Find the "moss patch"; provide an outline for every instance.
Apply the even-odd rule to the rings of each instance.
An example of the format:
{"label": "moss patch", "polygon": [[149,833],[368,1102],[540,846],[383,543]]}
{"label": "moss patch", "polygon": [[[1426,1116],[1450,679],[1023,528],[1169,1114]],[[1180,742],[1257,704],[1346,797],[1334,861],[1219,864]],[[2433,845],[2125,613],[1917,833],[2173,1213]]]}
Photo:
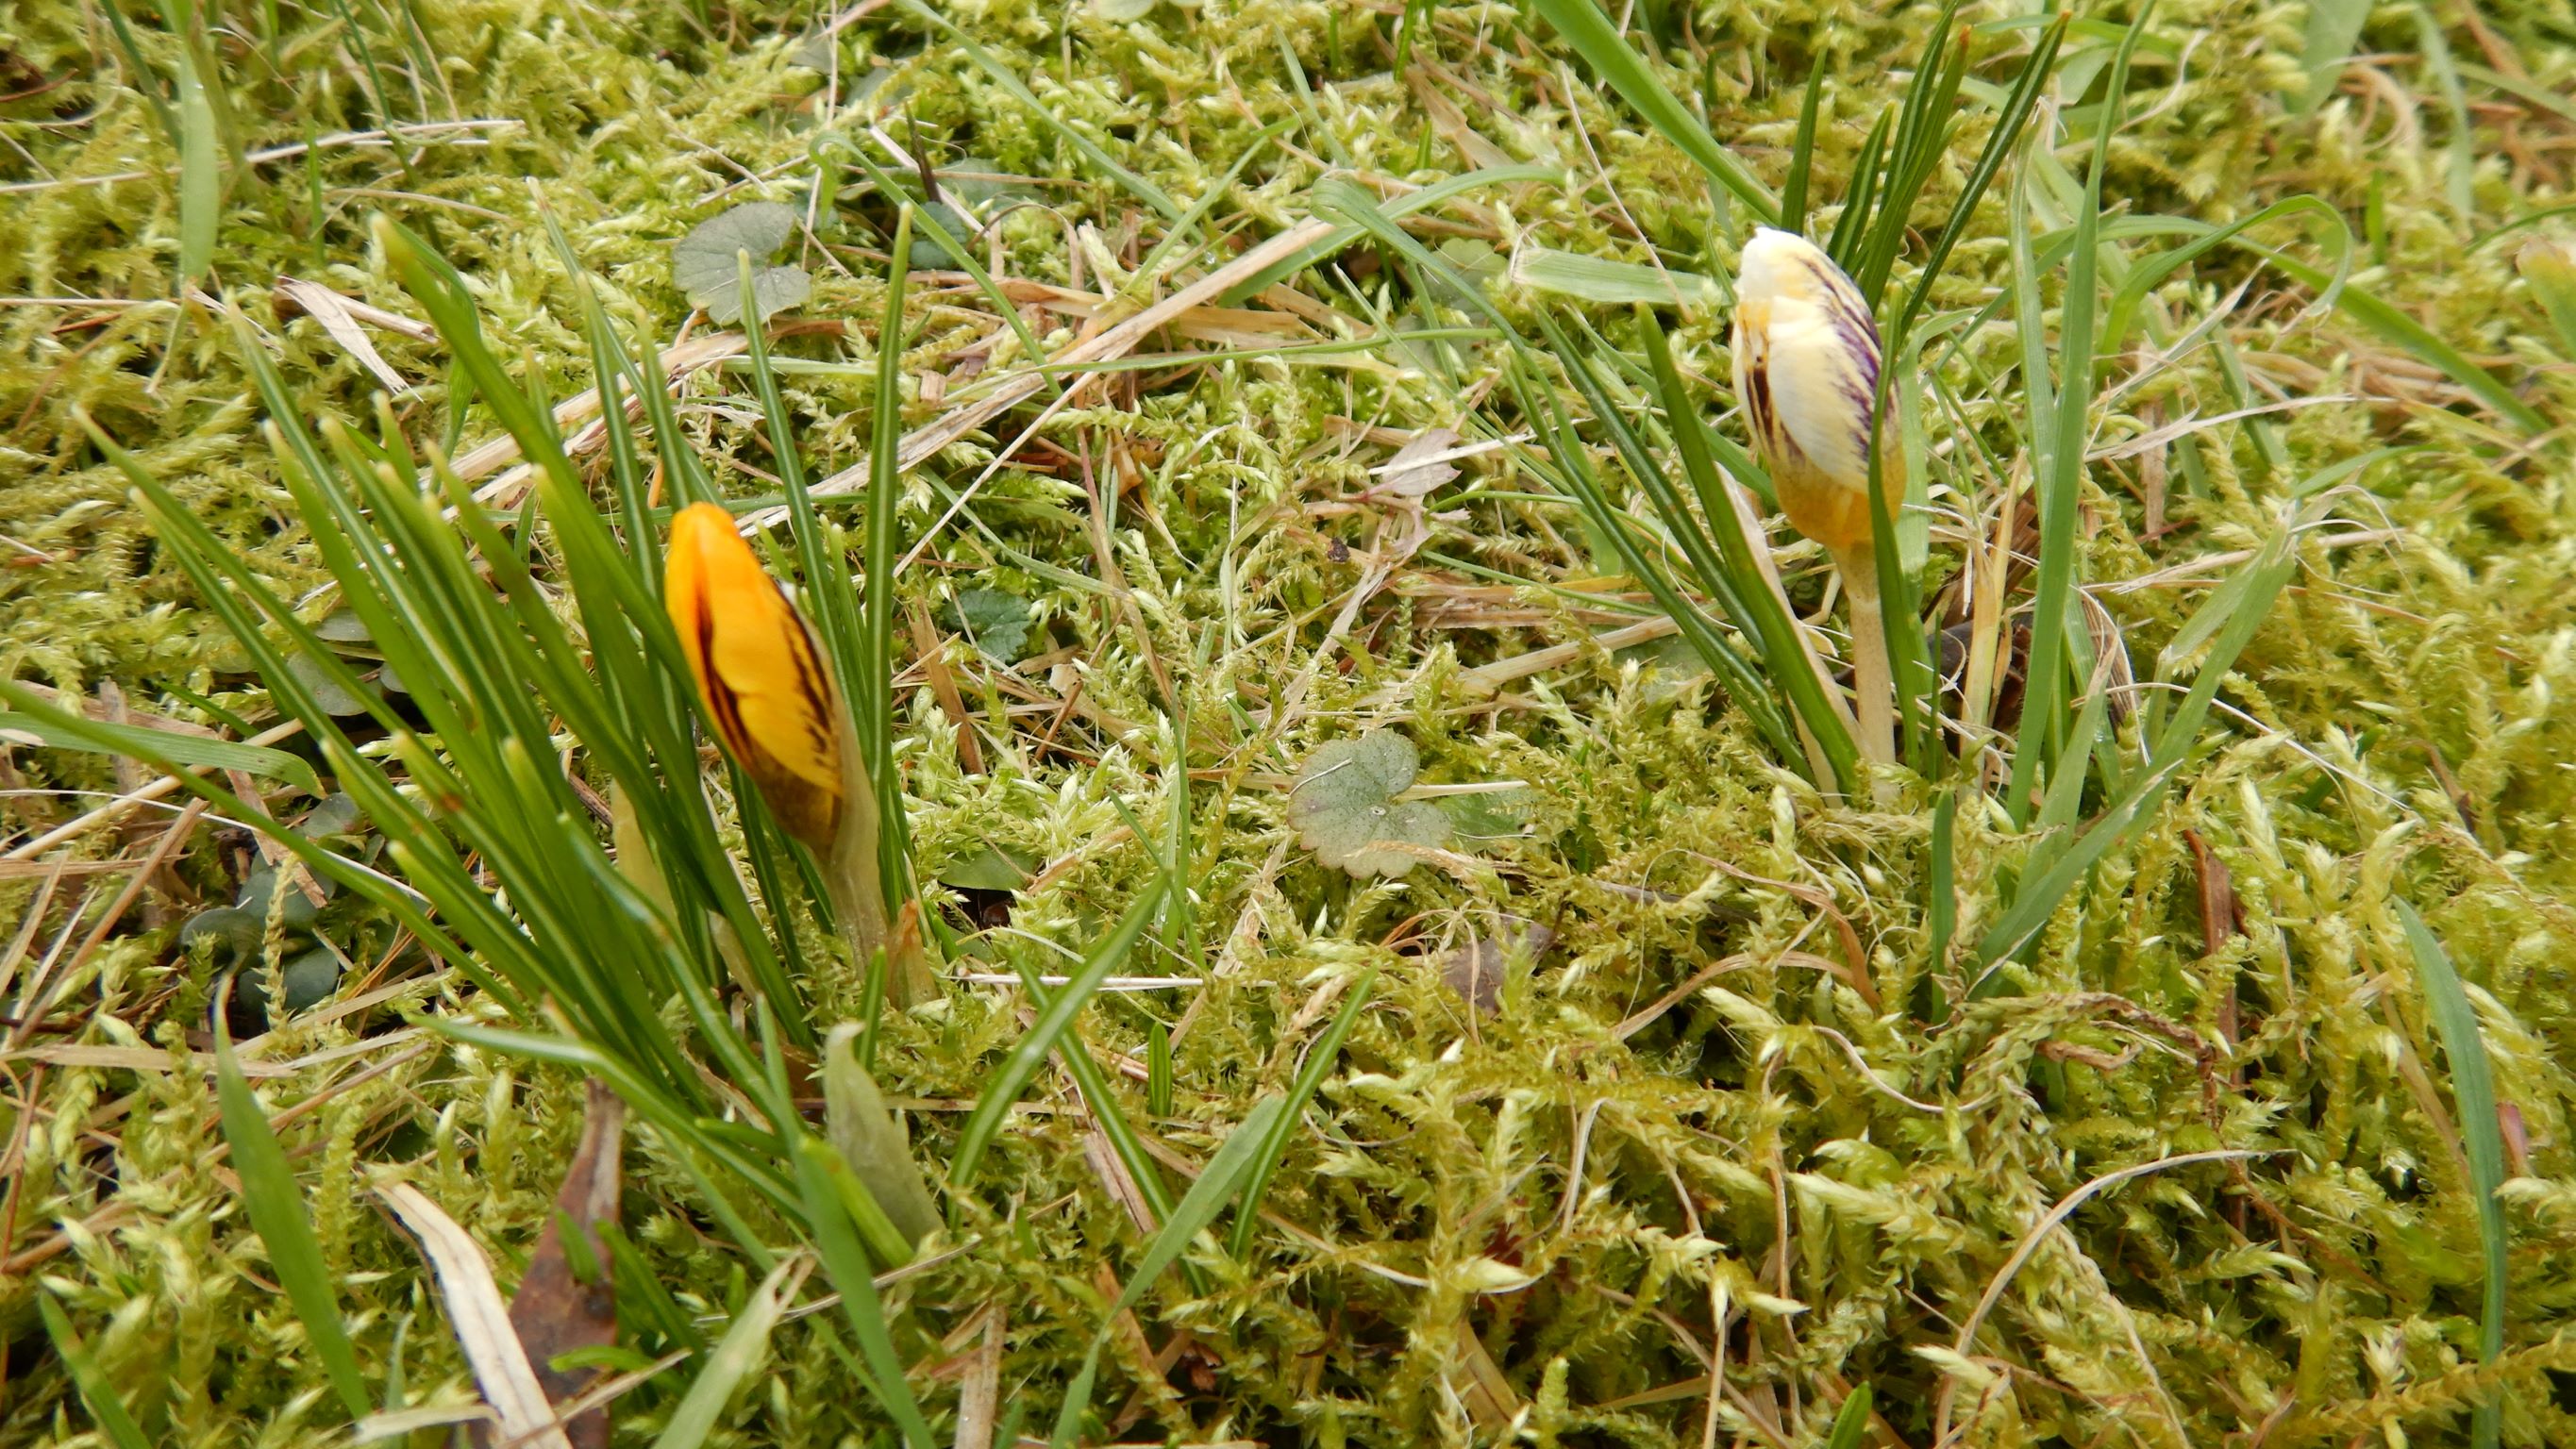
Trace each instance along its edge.
{"label": "moss patch", "polygon": [[[2157,8],[2105,196],[2130,217],[2226,222],[2295,194],[2322,198],[2355,236],[2352,284],[2485,366],[2560,431],[2533,438],[2348,308],[2242,251],[2218,251],[2157,287],[2105,375],[2083,534],[2086,581],[2141,675],[2297,481],[2370,451],[2226,687],[2224,721],[2136,839],[2111,853],[2008,968],[2009,991],[1944,1019],[1962,981],[1932,957],[1929,800],[1881,812],[1818,796],[1700,678],[1653,649],[1572,651],[1562,666],[1479,691],[1466,672],[1625,622],[1605,547],[1497,454],[1430,499],[1427,538],[1372,572],[1415,521],[1368,469],[1493,403],[1496,357],[1438,334],[1463,320],[1360,245],[1250,307],[1316,336],[1378,339],[1347,351],[1158,365],[1114,375],[978,484],[1034,405],[950,446],[911,478],[903,543],[924,546],[899,592],[926,629],[1025,620],[1011,657],[945,649],[953,709],[901,640],[901,764],[922,874],[999,851],[1037,865],[1012,929],[1080,949],[1153,877],[1127,816],[1154,818],[1173,762],[1159,727],[1166,680],[1200,721],[1191,861],[1199,957],[1150,968],[1200,984],[1102,999],[1083,1032],[1096,1049],[1174,1040],[1172,1111],[1152,1123],[1171,1148],[1201,1161],[1262,1093],[1281,1089],[1359,971],[1379,986],[1293,1138],[1265,1205],[1279,1217],[1242,1263],[1203,1246],[1113,1338],[1098,1441],[1816,1443],[1851,1385],[1877,1388],[1882,1444],[2466,1442],[2467,1405],[2500,1391],[2513,1444],[2576,1443],[2576,383],[2495,227],[2564,202],[2576,31],[2564,3],[2489,6],[2428,55],[2412,12],[2373,19],[2329,101],[2298,115],[2307,32],[2297,10],[2180,0]],[[1306,190],[1330,170],[1394,193],[1484,168],[1543,165],[1566,179],[1490,179],[1411,223],[1515,317],[1561,302],[1515,285],[1519,247],[1726,274],[1740,228],[1686,158],[1603,93],[1538,22],[1511,8],[1212,2],[1115,22],[1095,6],[963,5],[947,13],[1039,102],[1032,107],[950,40],[887,8],[820,38],[810,6],[233,5],[205,42],[222,75],[230,168],[213,272],[317,413],[365,417],[377,382],[326,328],[274,305],[291,275],[408,316],[363,223],[382,209],[433,240],[470,279],[488,334],[555,398],[591,385],[570,285],[544,228],[549,215],[641,340],[674,338],[688,316],[668,243],[745,200],[812,208],[790,254],[815,281],[778,344],[806,463],[820,473],[863,461],[890,205],[845,147],[899,176],[898,148],[988,225],[990,271],[1132,307],[1306,215]],[[0,7],[9,245],[0,252],[0,655],[11,675],[132,707],[256,729],[269,710],[74,418],[85,409],[292,597],[327,582],[258,435],[259,409],[219,314],[181,287],[176,153],[150,102],[176,73],[179,41],[134,27],[134,59],[94,9]],[[220,828],[91,944],[123,876],[0,875],[0,1443],[58,1443],[90,1424],[46,1343],[35,1295],[58,1295],[116,1390],[166,1443],[319,1443],[341,1431],[223,1166],[199,1049],[217,963],[179,924],[230,902],[249,844]],[[299,934],[265,914],[260,954],[326,940],[351,963],[334,1004],[277,1024],[252,1059],[292,1068],[257,1083],[285,1132],[372,1383],[433,1404],[472,1392],[411,1244],[351,1185],[398,1173],[443,1205],[517,1278],[581,1125],[579,1079],[463,1047],[405,1025],[407,1013],[489,1018],[467,981],[351,902]],[[977,1331],[998,1323],[1003,1403],[1040,1433],[1142,1236],[1068,1088],[1044,1075],[964,1200],[971,1248],[894,1290],[923,1398],[945,1429]],[[1819,202],[1834,203],[1932,15],[1919,6],[1639,6],[1713,131],[1775,182],[1801,85],[1829,67]],[[1513,785],[1400,881],[1321,866],[1295,842],[1286,786],[1320,745],[1401,731],[1423,782]],[[2476,1366],[2478,1232],[2444,1059],[2388,902],[2415,902],[2475,993],[2507,1107],[2512,1250],[2506,1357]],[[1935,345],[1935,583],[2027,477],[2020,351],[2009,317]],[[711,1228],[685,1167],[640,1135],[629,1149],[625,1224],[671,1313],[715,1328],[759,1274]],[[891,1025],[879,1046],[888,1089],[943,1162],[961,1112],[1021,1028],[1016,995],[996,986]],[[892,1443],[854,1391],[842,1345],[801,1319],[725,1419],[731,1443]],[[903,372],[916,427],[1024,356],[972,282],[918,282]],[[441,348],[371,326],[367,335],[411,385],[392,406],[410,437],[455,453],[498,433]],[[726,487],[773,493],[776,468],[745,379],[721,368],[686,385],[682,418]],[[2062,844],[1969,811],[1958,821],[1955,941]],[[122,785],[110,762],[9,745],[22,839]],[[1939,301],[1962,311],[2010,285],[2003,188],[1988,197]],[[1471,939],[1553,934],[1509,964],[1496,1012],[1474,1011],[1441,979]],[[1671,326],[1684,368],[1725,378],[1723,314],[1688,311]],[[694,1365],[621,1401],[620,1439],[668,1419]],[[2080,29],[2061,100],[2098,102],[2107,29]],[[1026,291],[1022,320],[1051,352],[1093,319]],[[143,854],[167,815],[84,837],[79,862]],[[1166,250],[1158,200],[1207,209],[1214,248]],[[2026,180],[2039,216],[2062,215],[2082,146]],[[1822,561],[1781,535],[1792,599],[1822,602]],[[826,1019],[855,1014],[855,972],[808,983]],[[2167,241],[2144,225],[2115,239],[2114,279]],[[1165,336],[1152,351],[1265,345],[1268,335]],[[628,1346],[673,1337],[628,1299]],[[2296,221],[2257,234],[2313,261]]]}

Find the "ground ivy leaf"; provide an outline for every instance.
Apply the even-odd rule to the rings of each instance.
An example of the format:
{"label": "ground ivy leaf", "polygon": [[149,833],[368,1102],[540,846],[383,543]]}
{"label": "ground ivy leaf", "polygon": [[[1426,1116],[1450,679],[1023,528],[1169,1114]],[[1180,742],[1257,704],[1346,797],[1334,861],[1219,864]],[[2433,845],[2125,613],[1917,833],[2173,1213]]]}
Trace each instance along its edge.
{"label": "ground ivy leaf", "polygon": [[949,625],[966,634],[980,651],[1005,666],[1017,661],[1025,651],[1032,623],[1029,603],[1008,593],[984,588],[959,589],[954,603],[947,611]]}
{"label": "ground ivy leaf", "polygon": [[331,672],[308,655],[296,653],[286,656],[286,671],[307,689],[326,713],[336,717],[356,716],[368,712],[366,703],[341,685]]}
{"label": "ground ivy leaf", "polygon": [[731,208],[701,223],[675,245],[673,256],[674,281],[720,324],[740,320],[739,253],[748,253],[754,262],[754,293],[762,318],[802,303],[810,293],[811,280],[803,268],[794,264],[768,265],[769,261],[794,232],[798,216],[792,207],[772,202],[751,202]]}
{"label": "ground ivy leaf", "polygon": [[363,619],[354,610],[336,610],[312,627],[315,636],[329,643],[366,645],[371,642],[371,634]]}
{"label": "ground ivy leaf", "polygon": [[1419,767],[1416,747],[1400,733],[1381,730],[1324,745],[1310,754],[1291,789],[1288,815],[1301,840],[1324,864],[1345,869],[1355,877],[1402,876],[1417,863],[1417,857],[1390,844],[1442,848],[1452,836],[1448,815],[1429,802],[1394,799],[1413,784]]}

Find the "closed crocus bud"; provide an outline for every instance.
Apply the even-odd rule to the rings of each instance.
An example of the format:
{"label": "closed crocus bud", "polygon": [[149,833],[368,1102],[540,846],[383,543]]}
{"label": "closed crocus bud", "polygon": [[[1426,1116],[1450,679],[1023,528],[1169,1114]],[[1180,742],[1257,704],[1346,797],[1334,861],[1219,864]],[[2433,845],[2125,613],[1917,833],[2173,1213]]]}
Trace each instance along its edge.
{"label": "closed crocus bud", "polygon": [[[1870,452],[1875,443],[1874,405],[1881,361],[1880,337],[1867,307],[1850,279],[1823,251],[1794,234],[1762,227],[1744,248],[1732,338],[1735,389],[1791,525],[1838,557],[1870,553],[1873,526],[1866,504]],[[1892,517],[1904,490],[1901,456],[1891,451],[1881,463],[1882,515]]]}
{"label": "closed crocus bud", "polygon": [[1783,511],[1797,531],[1826,548],[1853,603],[1852,646],[1860,747],[1875,761],[1893,760],[1893,695],[1880,610],[1873,537],[1879,520],[1892,521],[1905,491],[1901,452],[1881,450],[1878,509],[1869,503],[1870,457],[1882,437],[1874,409],[1881,365],[1881,340],[1868,308],[1851,280],[1824,252],[1797,235],[1762,227],[1743,249],[1732,338],[1734,384],[1755,448],[1768,469]]}
{"label": "closed crocus bud", "polygon": [[830,855],[840,837],[848,786],[841,699],[805,621],[719,506],[700,502],[678,512],[672,524],[665,574],[666,605],[704,702],[726,749],[753,781],[782,828],[821,855]]}

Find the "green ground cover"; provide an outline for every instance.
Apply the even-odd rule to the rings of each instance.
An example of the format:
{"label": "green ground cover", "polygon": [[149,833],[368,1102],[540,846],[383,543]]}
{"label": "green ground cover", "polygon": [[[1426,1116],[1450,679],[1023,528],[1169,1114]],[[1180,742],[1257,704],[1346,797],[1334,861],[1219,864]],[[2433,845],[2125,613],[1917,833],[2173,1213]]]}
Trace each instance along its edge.
{"label": "green ground cover", "polygon": [[[2576,14],[2563,2],[2099,6],[1917,6],[1243,3],[736,4],[0,3],[0,1037],[0,1444],[448,1443],[513,1353],[614,1398],[571,1434],[664,1444],[1320,1443],[2264,1445],[2576,1444],[2576,824],[2576,265]],[[1951,680],[1900,769],[1839,779],[1709,559],[1694,416],[1747,483],[1726,332],[1742,243],[1782,203],[1843,257],[1881,259],[1911,513],[1889,549]],[[849,685],[857,748],[900,813],[889,902],[920,896],[939,993],[885,1010],[817,872],[690,726],[652,554],[673,504],[712,495],[752,518],[813,490],[765,540]],[[555,1202],[587,1180],[585,1076],[608,1078],[631,1114],[596,1240]],[[1756,548],[1829,641],[1842,618],[1825,557],[1774,519]],[[918,1190],[827,1043],[845,1022],[907,1130]],[[1981,191],[1980,156],[2024,73],[2036,105]],[[650,404],[598,426],[595,383],[631,362]],[[513,1337],[470,1309],[511,1297],[560,1321]],[[1307,225],[1330,241],[1263,268],[1260,249]],[[739,245],[766,318],[744,337]],[[177,763],[222,799],[154,787]]]}

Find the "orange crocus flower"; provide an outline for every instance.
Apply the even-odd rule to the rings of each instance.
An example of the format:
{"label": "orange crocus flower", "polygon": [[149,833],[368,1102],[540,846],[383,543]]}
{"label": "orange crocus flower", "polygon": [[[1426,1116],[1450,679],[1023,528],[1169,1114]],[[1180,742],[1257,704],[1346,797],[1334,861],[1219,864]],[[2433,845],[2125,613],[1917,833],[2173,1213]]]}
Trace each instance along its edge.
{"label": "orange crocus flower", "polygon": [[768,575],[723,508],[702,502],[683,509],[673,519],[665,571],[666,606],[701,694],[726,750],[752,779],[783,829],[821,855],[830,855],[840,835],[848,778],[844,755],[844,705],[812,632],[778,581]]}

